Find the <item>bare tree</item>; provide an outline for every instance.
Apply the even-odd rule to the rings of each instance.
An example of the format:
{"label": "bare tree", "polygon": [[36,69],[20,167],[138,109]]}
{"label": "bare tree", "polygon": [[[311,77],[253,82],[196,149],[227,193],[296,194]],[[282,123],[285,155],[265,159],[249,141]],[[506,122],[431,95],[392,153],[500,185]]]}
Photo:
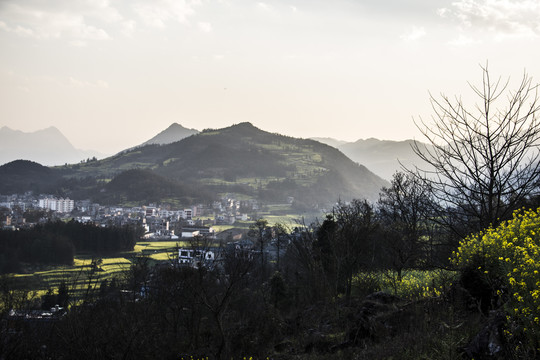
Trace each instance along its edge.
{"label": "bare tree", "polygon": [[264,219],[259,218],[255,223],[251,225],[249,230],[248,235],[255,240],[259,248],[260,254],[260,267],[261,283],[267,279],[266,272],[266,264],[267,260],[265,256],[265,249],[270,241],[271,237],[271,230],[268,226],[268,221]]}
{"label": "bare tree", "polygon": [[312,303],[321,299],[327,295],[329,286],[323,266],[321,264],[321,254],[320,247],[317,243],[316,232],[319,224],[312,224],[306,225],[303,218],[296,228],[295,233],[292,237],[290,246],[288,246],[283,262],[284,273],[288,281],[291,285],[293,299],[297,308],[306,303]]}
{"label": "bare tree", "polygon": [[389,257],[388,261],[391,268],[397,272],[397,280],[401,281],[403,268],[418,266],[420,262],[426,263],[426,246],[424,238],[428,231],[430,220],[430,201],[429,190],[416,178],[407,173],[397,172],[393,177],[390,187],[381,189],[378,204],[378,214],[381,225],[381,233],[385,242],[386,253]]}
{"label": "bare tree", "polygon": [[532,79],[525,72],[516,91],[508,90],[509,81],[492,80],[487,67],[482,67],[483,77],[481,87],[468,84],[480,101],[471,109],[466,108],[460,97],[450,98],[443,94],[438,98],[430,94],[430,99],[434,113],[431,122],[414,122],[432,147],[428,148],[415,141],[413,149],[430,170],[417,168],[411,172],[431,188],[434,199],[438,202],[440,213],[438,219],[458,235],[463,236],[472,231],[477,231],[509,217],[514,209],[528,197],[538,194],[538,178],[540,171],[538,144],[540,137],[540,125],[537,116],[539,110],[538,85],[532,84]]}
{"label": "bare tree", "polygon": [[275,236],[275,243],[277,251],[276,253],[277,257],[276,267],[279,272],[280,269],[280,259],[281,253],[284,247],[291,241],[290,234],[290,229],[285,225],[281,223],[276,223],[273,227],[273,232]]}
{"label": "bare tree", "polygon": [[375,267],[374,261],[375,253],[375,243],[372,236],[377,227],[373,206],[365,200],[362,201],[355,199],[349,205],[341,203],[334,207],[332,217],[326,219],[328,220],[335,221],[335,233],[334,238],[336,242],[334,249],[336,257],[339,261],[338,268],[338,281],[345,290],[346,301],[350,302],[353,279],[357,272],[361,270],[369,270]]}
{"label": "bare tree", "polygon": [[212,316],[216,325],[219,344],[218,344],[215,359],[224,359],[231,358],[230,347],[230,337],[231,329],[227,328],[227,315],[230,314],[229,310],[231,302],[242,290],[248,286],[250,273],[254,265],[252,259],[244,253],[237,253],[233,251],[227,252],[224,256],[224,267],[223,271],[217,270],[206,271],[205,268],[198,272],[199,280],[195,285],[193,291]]}

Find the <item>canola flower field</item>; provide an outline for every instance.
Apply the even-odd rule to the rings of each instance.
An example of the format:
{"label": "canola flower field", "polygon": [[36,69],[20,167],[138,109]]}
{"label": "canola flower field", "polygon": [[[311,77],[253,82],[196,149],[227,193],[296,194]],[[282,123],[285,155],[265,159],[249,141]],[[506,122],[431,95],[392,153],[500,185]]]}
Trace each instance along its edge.
{"label": "canola flower field", "polygon": [[512,219],[503,223],[495,228],[489,228],[482,232],[471,236],[462,241],[458,249],[453,255],[453,263],[461,268],[469,268],[475,270],[481,274],[484,280],[496,293],[504,307],[507,319],[507,327],[504,331],[508,339],[522,342],[525,338],[526,347],[540,350],[540,214],[539,210],[521,210],[514,213]]}

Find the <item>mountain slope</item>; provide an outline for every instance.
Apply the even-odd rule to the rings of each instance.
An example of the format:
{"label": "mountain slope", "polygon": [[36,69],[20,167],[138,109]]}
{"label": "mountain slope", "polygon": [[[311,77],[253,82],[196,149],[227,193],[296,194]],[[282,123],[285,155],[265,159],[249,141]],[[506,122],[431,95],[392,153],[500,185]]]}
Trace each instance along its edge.
{"label": "mountain slope", "polygon": [[234,192],[275,202],[286,201],[288,197],[294,197],[297,201],[311,205],[335,203],[338,199],[367,198],[375,201],[382,186],[388,186],[386,182],[363,166],[356,164],[336,149],[313,140],[299,139],[265,132],[248,123],[241,123],[224,129],[208,130],[174,143],[163,145],[149,145],[127,150],[111,157],[101,160],[62,168],[63,174],[68,177],[82,178],[91,176],[109,180],[123,171],[131,169],[146,169],[180,183],[205,186],[207,190],[216,193]]}
{"label": "mountain slope", "polygon": [[34,161],[46,165],[55,165],[67,163],[75,163],[87,158],[103,155],[93,151],[85,151],[76,149],[62,133],[56,127],[50,127],[45,129],[27,133],[17,130],[13,130],[5,126],[0,129],[0,165],[8,162],[21,159]]}
{"label": "mountain slope", "polygon": [[346,201],[356,198],[377,199],[382,186],[388,186],[388,183],[364,167],[352,161],[337,149],[313,140],[299,139],[263,131],[248,123],[242,123],[221,129],[207,130],[179,141],[162,145],[152,144],[126,150],[109,158],[51,168],[28,162],[14,162],[0,167],[1,193],[15,189],[19,192],[29,190],[44,191],[74,198],[89,198],[102,203],[128,203],[169,202],[183,203],[197,201],[205,202],[227,193],[239,194],[249,198],[256,198],[269,203],[282,203],[294,199],[294,204],[300,208],[319,206],[330,206],[340,199]]}
{"label": "mountain slope", "polygon": [[182,204],[191,204],[194,199],[203,200],[207,202],[212,200],[212,194],[198,187],[181,184],[177,182],[156,174],[150,170],[138,169],[133,169],[124,171],[113,178],[110,182],[105,185],[99,193],[94,196],[94,199],[103,204],[118,204],[126,202],[138,202],[147,203],[159,202],[165,198],[174,203],[173,199]]}
{"label": "mountain slope", "polygon": [[142,146],[152,144],[158,144],[162,145],[172,143],[178,141],[195,134],[199,133],[199,131],[195,129],[188,129],[177,123],[172,123],[169,127],[158,134],[152,138],[141,144]]}

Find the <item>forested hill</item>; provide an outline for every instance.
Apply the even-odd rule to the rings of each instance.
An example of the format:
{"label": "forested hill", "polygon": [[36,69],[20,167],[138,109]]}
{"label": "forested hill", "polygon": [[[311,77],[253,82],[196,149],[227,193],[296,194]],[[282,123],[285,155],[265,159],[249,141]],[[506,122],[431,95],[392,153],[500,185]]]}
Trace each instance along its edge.
{"label": "forested hill", "polygon": [[0,166],[0,194],[4,194],[19,193],[27,191],[33,191],[38,193],[43,192],[48,192],[61,178],[60,173],[51,168],[47,167],[35,162],[26,160],[16,160]]}
{"label": "forested hill", "polygon": [[[282,201],[292,196],[297,201],[311,205],[315,203],[332,203],[340,199],[344,200],[358,198],[376,199],[382,186],[387,186],[386,182],[363,166],[356,164],[337,149],[313,140],[294,138],[262,131],[249,123],[241,123],[227,128],[206,130],[177,142],[163,145],[149,145],[127,150],[111,157],[101,160],[55,168],[55,173],[61,173],[64,179],[75,179],[72,183],[90,178],[106,180],[96,183],[96,191],[102,192],[98,185],[107,182],[125,171],[135,169],[144,169],[176,183],[205,189],[204,194],[229,192],[244,193],[250,196],[276,201]],[[167,196],[171,197],[172,184],[168,184]],[[114,192],[114,187],[108,187],[107,191]],[[130,194],[131,199],[137,198],[137,194]]]}

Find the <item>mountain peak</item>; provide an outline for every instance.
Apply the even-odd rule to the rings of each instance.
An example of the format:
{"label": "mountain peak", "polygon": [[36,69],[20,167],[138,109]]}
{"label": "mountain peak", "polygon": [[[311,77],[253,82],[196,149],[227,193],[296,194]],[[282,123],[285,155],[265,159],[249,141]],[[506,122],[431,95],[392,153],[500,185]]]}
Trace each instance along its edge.
{"label": "mountain peak", "polygon": [[7,126],[4,126],[0,128],[0,134],[8,134],[21,133],[21,131],[12,129]]}
{"label": "mountain peak", "polygon": [[240,122],[242,123],[235,124],[227,128],[223,129],[231,132],[238,133],[238,135],[242,136],[246,136],[251,135],[255,133],[264,133],[266,132],[262,130],[253,125],[252,123],[248,122]]}
{"label": "mountain peak", "polygon": [[33,133],[39,134],[37,133],[46,134],[50,136],[55,136],[59,137],[64,138],[69,142],[70,141],[66,138],[65,137],[59,129],[54,126],[50,126],[41,130],[36,131]]}
{"label": "mountain peak", "polygon": [[186,128],[180,124],[175,122],[152,138],[141,144],[142,146],[146,145],[155,144],[163,145],[179,141],[185,138],[195,134],[199,133],[199,131],[195,129],[190,129]]}
{"label": "mountain peak", "polygon": [[4,164],[16,159],[26,159],[34,161],[44,165],[57,165],[67,163],[79,162],[80,160],[94,156],[103,156],[94,151],[85,151],[76,149],[57,127],[53,126],[30,132],[25,132],[18,130],[14,130],[4,125],[0,130],[0,164]]}
{"label": "mountain peak", "polygon": [[180,124],[175,122],[176,123],[172,123],[167,129],[164,130],[167,131],[179,129],[190,130],[195,130],[193,129],[189,129],[185,127]]}
{"label": "mountain peak", "polygon": [[240,122],[242,123],[235,124],[230,127],[247,128],[257,128],[250,122]]}

